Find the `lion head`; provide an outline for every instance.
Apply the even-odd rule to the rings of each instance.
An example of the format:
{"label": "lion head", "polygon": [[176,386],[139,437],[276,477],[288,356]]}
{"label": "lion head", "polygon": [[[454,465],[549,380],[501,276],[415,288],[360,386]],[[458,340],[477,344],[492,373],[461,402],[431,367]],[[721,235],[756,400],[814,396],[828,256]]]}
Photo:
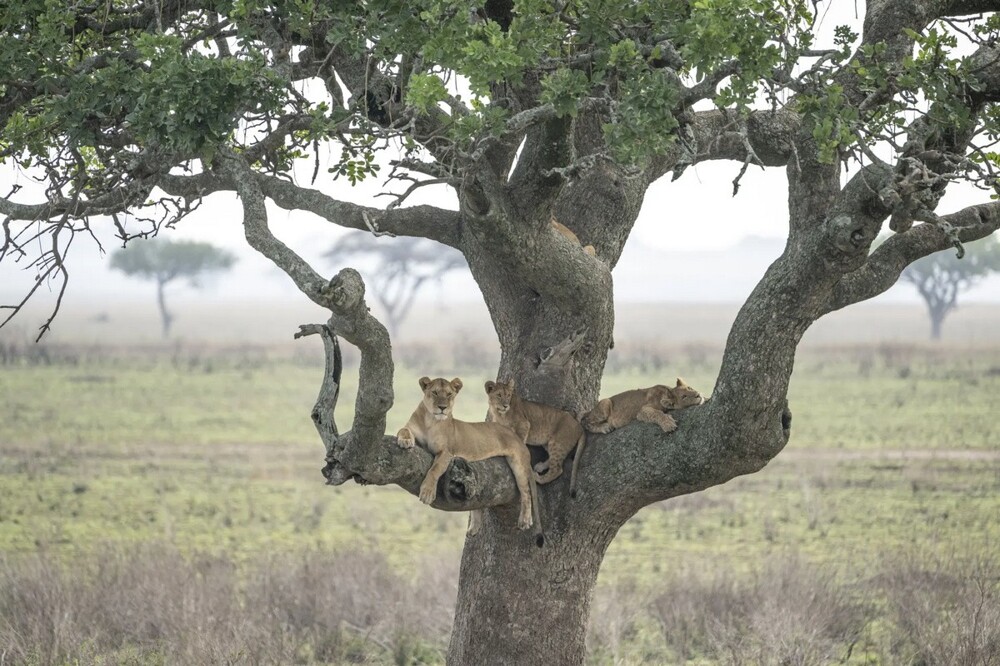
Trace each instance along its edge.
{"label": "lion head", "polygon": [[464,385],[459,377],[449,381],[443,378],[431,379],[427,377],[423,377],[418,381],[423,392],[423,405],[435,420],[443,420],[451,417],[454,404],[455,397]]}
{"label": "lion head", "polygon": [[490,409],[499,415],[505,415],[509,410],[514,397],[515,383],[513,378],[508,383],[488,381],[484,384],[488,398]]}
{"label": "lion head", "polygon": [[675,410],[702,404],[704,400],[703,396],[695,389],[686,384],[684,380],[678,376],[676,386],[667,390],[661,399],[661,406],[665,409]]}

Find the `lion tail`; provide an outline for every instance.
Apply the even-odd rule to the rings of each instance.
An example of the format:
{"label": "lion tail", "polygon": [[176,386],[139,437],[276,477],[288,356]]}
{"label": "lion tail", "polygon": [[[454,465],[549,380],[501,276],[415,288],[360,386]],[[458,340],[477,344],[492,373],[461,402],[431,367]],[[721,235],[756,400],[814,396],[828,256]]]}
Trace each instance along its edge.
{"label": "lion tail", "polygon": [[539,494],[533,471],[528,473],[530,487],[530,491],[532,495],[532,502],[533,520],[535,528],[535,540],[538,547],[544,546],[544,535],[541,518],[540,501],[540,494]]}
{"label": "lion tail", "polygon": [[587,437],[587,433],[585,429],[581,429],[581,433],[576,446],[576,451],[571,469],[570,488],[570,495],[572,498],[576,498],[576,494],[577,472],[580,461],[582,457]]}

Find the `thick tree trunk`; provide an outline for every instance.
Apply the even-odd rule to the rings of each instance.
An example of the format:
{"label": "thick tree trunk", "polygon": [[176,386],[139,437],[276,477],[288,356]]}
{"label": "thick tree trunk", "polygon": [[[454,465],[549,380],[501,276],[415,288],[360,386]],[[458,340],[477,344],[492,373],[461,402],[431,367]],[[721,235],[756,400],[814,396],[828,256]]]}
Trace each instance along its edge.
{"label": "thick tree trunk", "polygon": [[[519,664],[579,665],[584,662],[586,632],[593,590],[603,556],[617,529],[583,529],[581,525],[552,524],[547,526],[545,547],[537,548],[529,534],[519,533],[508,524],[514,514],[506,508],[487,511],[482,531],[477,535],[467,538],[462,560],[457,607],[448,655],[448,663],[505,666]],[[561,492],[566,492],[565,484],[559,484]]]}
{"label": "thick tree trunk", "polygon": [[[486,509],[480,533],[467,538],[463,554],[455,619],[448,656],[449,664],[580,664],[584,662],[586,629],[594,586],[606,548],[631,511],[599,517],[581,509],[581,503],[568,497],[569,471],[550,484],[538,486],[545,543],[537,548],[531,532],[519,532],[514,526],[516,507],[506,506]],[[497,379],[514,378],[523,397],[577,413],[595,404],[613,332],[612,284],[607,266],[568,243],[556,248],[586,272],[586,293],[573,293],[568,299],[536,276],[519,275],[490,245],[468,238],[466,256],[492,316],[502,350]],[[536,462],[545,457],[539,448],[533,451]],[[566,278],[554,273],[552,282]]]}

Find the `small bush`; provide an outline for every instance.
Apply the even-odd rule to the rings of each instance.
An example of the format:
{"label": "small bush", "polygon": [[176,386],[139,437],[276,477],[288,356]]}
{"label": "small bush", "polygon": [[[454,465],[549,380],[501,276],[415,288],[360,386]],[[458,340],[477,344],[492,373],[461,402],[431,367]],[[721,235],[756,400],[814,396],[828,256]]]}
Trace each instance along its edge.
{"label": "small bush", "polygon": [[892,638],[888,651],[898,663],[928,666],[1000,666],[1000,558],[990,555],[971,558],[950,557],[921,562],[911,558],[890,564],[880,579],[887,602],[889,618],[893,625]]}
{"label": "small bush", "polygon": [[676,574],[653,600],[650,610],[659,623],[669,649],[679,660],[705,657],[724,664],[802,666],[835,662],[843,658],[860,636],[870,617],[870,608],[854,599],[849,589],[837,583],[832,574],[809,565],[795,556],[770,560],[753,577],[737,578],[725,571],[706,576]]}
{"label": "small bush", "polygon": [[60,563],[44,552],[21,558],[0,558],[0,650],[5,664],[118,663],[202,664],[207,663],[441,663],[449,624],[439,620],[453,615],[454,585],[419,586],[395,575],[381,555],[366,552],[334,553],[315,551],[269,558],[240,571],[228,558],[199,555],[187,558],[169,545],[153,544],[131,549],[107,547],[97,555]]}

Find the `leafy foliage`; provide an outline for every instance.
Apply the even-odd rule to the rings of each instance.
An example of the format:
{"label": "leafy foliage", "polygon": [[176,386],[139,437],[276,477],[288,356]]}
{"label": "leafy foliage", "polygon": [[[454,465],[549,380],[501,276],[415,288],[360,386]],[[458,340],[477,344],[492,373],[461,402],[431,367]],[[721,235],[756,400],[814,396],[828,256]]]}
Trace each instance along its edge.
{"label": "leafy foliage", "polygon": [[[92,9],[38,0],[5,6],[0,18],[0,67],[10,74],[3,94],[19,103],[0,117],[3,129],[2,158],[17,158],[24,166],[42,161],[72,173],[81,149],[94,149],[88,168],[76,171],[72,187],[93,187],[103,172],[134,171],[134,161],[154,154],[167,164],[181,164],[200,157],[209,159],[224,140],[252,145],[292,115],[310,115],[314,121],[271,151],[292,150],[335,135],[351,147],[357,135],[342,131],[358,124],[385,138],[402,134],[376,127],[387,124],[370,102],[341,105],[339,83],[328,84],[334,104],[293,87],[303,74],[281,64],[296,43],[321,54],[332,48],[345,57],[364,58],[368,63],[367,84],[380,76],[401,76],[402,124],[411,112],[424,113],[448,99],[450,87],[471,92],[472,105],[447,119],[447,134],[465,150],[496,131],[496,113],[511,113],[496,87],[502,83],[521,85],[529,72],[541,72],[541,103],[552,103],[560,115],[574,115],[587,97],[601,98],[611,105],[606,131],[620,159],[637,160],[664,150],[667,141],[636,142],[637,136],[669,135],[677,126],[679,76],[702,80],[735,59],[741,68],[716,100],[723,106],[746,108],[771,70],[795,54],[783,45],[806,38],[807,3],[794,1],[701,0],[695,3],[644,1],[622,5],[601,0],[579,0],[559,6],[537,0],[517,2],[510,17],[486,16],[481,4],[462,0],[423,0],[415,4],[384,0],[358,5],[330,5],[304,0],[277,3],[243,0],[168,5],[158,16],[145,7],[115,6],[108,17]],[[680,54],[682,60],[663,67],[664,50]],[[339,174],[355,168],[353,155],[333,170]],[[271,165],[288,172],[292,162],[277,158]],[[782,42],[774,39],[788,30],[791,36]],[[322,61],[312,74],[322,76]]]}

